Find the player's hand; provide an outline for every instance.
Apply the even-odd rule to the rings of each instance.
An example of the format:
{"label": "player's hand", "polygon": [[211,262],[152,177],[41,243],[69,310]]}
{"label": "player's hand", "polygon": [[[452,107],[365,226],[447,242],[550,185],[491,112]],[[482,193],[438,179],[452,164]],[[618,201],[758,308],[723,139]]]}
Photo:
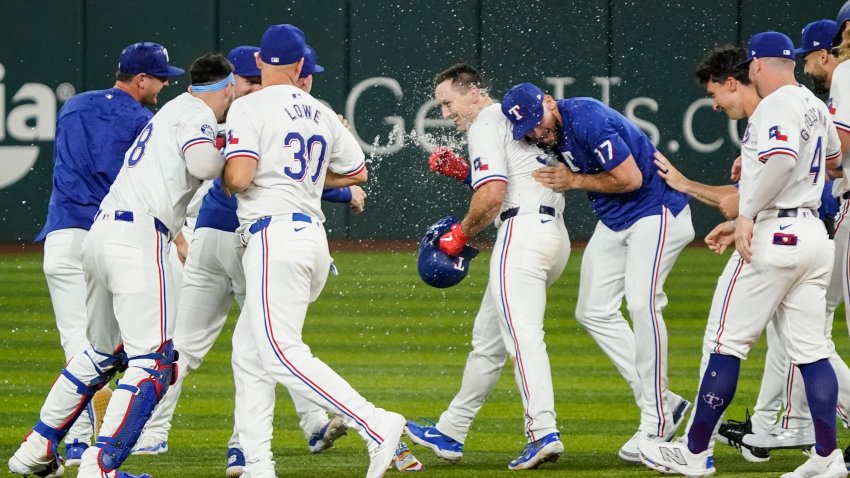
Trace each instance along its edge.
{"label": "player's hand", "polygon": [[679,170],[675,168],[667,158],[659,152],[655,152],[654,159],[655,164],[658,168],[658,175],[662,177],[669,186],[675,190],[680,192],[687,193],[687,185],[689,181]]}
{"label": "player's hand", "polygon": [[558,191],[562,191],[575,188],[578,175],[569,170],[562,162],[556,165],[539,168],[532,173],[534,179],[545,187]]}
{"label": "player's hand", "polygon": [[181,264],[185,264],[186,259],[188,255],[188,243],[185,238],[182,232],[177,234],[174,240],[174,245],[175,245],[178,258],[180,260]]}
{"label": "player's hand", "polygon": [[337,114],[337,116],[339,120],[346,129],[350,129],[350,127],[349,123],[345,117],[341,114]]}
{"label": "player's hand", "polygon": [[439,249],[443,252],[451,256],[459,256],[463,250],[464,245],[468,242],[468,238],[464,232],[460,223],[456,223],[451,226],[450,231],[442,235],[439,239]]}
{"label": "player's hand", "polygon": [[429,157],[429,166],[432,171],[451,177],[460,181],[464,181],[469,174],[470,168],[465,158],[458,155],[446,147],[437,146]]}
{"label": "player's hand", "polygon": [[719,255],[723,253],[729,245],[734,244],[734,239],[735,227],[731,220],[718,225],[705,237],[705,241],[709,248],[717,254]]}
{"label": "player's hand", "polygon": [[731,181],[736,182],[740,181],[742,164],[742,157],[738,156],[734,161],[730,173],[730,177]]}
{"label": "player's hand", "polygon": [[731,220],[737,217],[739,213],[738,209],[739,207],[740,195],[736,193],[734,194],[730,194],[721,198],[717,205],[724,218]]}
{"label": "player's hand", "polygon": [[735,228],[735,239],[736,249],[746,263],[750,263],[752,256],[751,244],[752,240],[752,234],[754,226],[754,221],[748,217],[738,216]]}
{"label": "player's hand", "polygon": [[350,209],[356,214],[359,214],[363,212],[365,207],[365,200],[367,196],[365,192],[361,187],[356,185],[350,186],[352,198],[349,204]]}

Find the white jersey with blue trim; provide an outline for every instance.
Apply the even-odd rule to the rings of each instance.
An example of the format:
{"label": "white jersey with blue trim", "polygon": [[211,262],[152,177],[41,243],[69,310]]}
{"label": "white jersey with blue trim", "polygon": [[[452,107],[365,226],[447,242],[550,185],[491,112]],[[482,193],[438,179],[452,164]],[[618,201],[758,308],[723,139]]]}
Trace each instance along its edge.
{"label": "white jersey with blue trim", "polygon": [[741,204],[746,204],[751,198],[752,185],[760,180],[762,167],[772,154],[786,154],[796,159],[795,167],[788,178],[788,182],[772,204],[767,205],[766,209],[789,209],[802,207],[818,210],[825,181],[826,169],[825,160],[838,157],[840,153],[840,141],[826,105],[803,85],[786,85],[773,92],[761,101],[752,115],[742,140],[742,175],[740,183]]}
{"label": "white jersey with blue trim", "polygon": [[[828,108],[836,128],[846,133],[850,134],[850,62],[845,61],[838,64],[833,72],[830,89],[830,97],[828,101]],[[850,190],[850,179],[846,173],[843,178],[835,181],[833,189],[833,195],[837,197]],[[845,171],[850,171],[850,151],[842,157],[842,166]]]}
{"label": "white jersey with blue trim", "polygon": [[152,216],[164,223],[174,237],[184,224],[188,204],[202,182],[188,172],[184,157],[186,150],[201,144],[214,144],[216,133],[216,120],[214,112],[201,100],[188,93],[184,93],[163,106],[160,110],[142,130],[134,143],[126,153],[122,168],[101,205],[101,210],[127,210]]}
{"label": "white jersey with blue trim", "polygon": [[227,119],[226,161],[238,157],[247,157],[258,161],[254,182],[244,192],[237,194],[238,203],[237,214],[241,224],[252,223],[263,217],[297,212],[307,214],[324,221],[321,205],[321,198],[327,170],[345,176],[356,175],[365,168],[365,156],[353,135],[341,123],[334,112],[307,93],[291,85],[273,85],[236,100],[231,107]]}
{"label": "white jersey with blue trim", "polygon": [[494,103],[481,111],[468,129],[468,146],[471,163],[472,185],[473,190],[491,181],[500,181],[507,182],[507,189],[501,210],[519,206],[535,207],[542,205],[553,207],[559,214],[564,209],[564,195],[554,191],[537,182],[531,175],[533,171],[547,165],[547,155],[541,149],[522,140],[518,141],[513,140],[510,121],[502,114],[500,104]]}

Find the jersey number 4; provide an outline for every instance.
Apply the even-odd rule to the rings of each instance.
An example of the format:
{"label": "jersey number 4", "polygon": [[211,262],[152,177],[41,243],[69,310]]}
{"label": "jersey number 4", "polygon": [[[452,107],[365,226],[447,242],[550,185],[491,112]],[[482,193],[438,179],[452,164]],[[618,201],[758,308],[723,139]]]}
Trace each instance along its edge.
{"label": "jersey number 4", "polygon": [[810,168],[809,175],[813,176],[812,183],[817,184],[823,158],[822,137],[818,137],[815,149]]}
{"label": "jersey number 4", "polygon": [[150,139],[152,134],[153,125],[152,123],[148,123],[139,135],[134,146],[129,155],[127,161],[128,167],[132,168],[141,160],[145,152],[147,143]]}
{"label": "jersey number 4", "polygon": [[327,145],[326,140],[320,135],[314,135],[310,137],[305,141],[302,135],[298,132],[290,132],[285,138],[285,148],[292,150],[293,156],[293,165],[284,167],[284,173],[295,181],[302,182],[307,175],[311,166],[315,165],[314,172],[310,175],[310,179],[313,184],[317,183],[322,171],[322,167],[325,160]]}

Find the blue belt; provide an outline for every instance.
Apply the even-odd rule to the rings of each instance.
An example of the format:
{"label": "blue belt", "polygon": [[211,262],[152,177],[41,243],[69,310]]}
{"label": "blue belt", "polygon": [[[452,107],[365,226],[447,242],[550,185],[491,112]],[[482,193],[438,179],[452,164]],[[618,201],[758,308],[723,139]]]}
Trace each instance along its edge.
{"label": "blue belt", "polygon": [[[134,215],[133,211],[129,211],[115,210],[113,216],[114,220],[132,223],[134,222]],[[169,229],[161,221],[156,218],[153,218],[154,226],[157,231],[167,236],[170,234]],[[99,216],[103,211],[99,210],[96,216]]]}
{"label": "blue belt", "polygon": [[[272,216],[266,216],[253,223],[248,229],[251,234],[255,234],[260,231],[268,227],[272,219]],[[301,213],[295,212],[297,213],[292,213],[292,221],[312,223],[312,219],[311,216]]]}
{"label": "blue belt", "polygon": [[[501,221],[504,221],[508,219],[516,216],[519,214],[520,208],[518,207],[514,207],[506,210],[501,213],[500,216]],[[549,206],[541,205],[539,208],[539,213],[555,217],[557,213],[556,212],[555,208]]]}

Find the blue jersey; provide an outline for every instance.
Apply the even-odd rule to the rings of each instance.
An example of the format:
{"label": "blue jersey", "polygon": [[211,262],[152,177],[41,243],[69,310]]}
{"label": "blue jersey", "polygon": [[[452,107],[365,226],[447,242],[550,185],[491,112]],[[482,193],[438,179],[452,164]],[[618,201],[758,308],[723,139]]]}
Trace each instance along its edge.
{"label": "blue jersey", "polygon": [[117,88],[82,93],[68,100],[60,110],[56,128],[54,151],[53,187],[49,202],[46,224],[35,240],[42,241],[51,231],[70,228],[90,229],[96,212],[122,166],[125,154],[153,114],[127,93]]}
{"label": "blue jersey", "polygon": [[[221,186],[222,178],[218,177],[203,199],[195,226],[195,229],[206,227],[226,232],[234,232],[239,226],[237,214],[237,200],[235,195],[228,197]],[[352,196],[349,187],[344,188],[324,189],[322,199],[332,202],[347,203],[351,201]]]}
{"label": "blue jersey", "polygon": [[626,229],[641,218],[662,213],[662,207],[666,206],[676,216],[687,204],[689,197],[670,188],[657,173],[658,169],[654,163],[655,148],[647,136],[620,113],[593,98],[572,98],[559,100],[557,104],[563,123],[559,147],[561,159],[575,173],[594,174],[613,170],[631,155],[642,173],[642,186],[636,190],[626,193],[608,193],[588,192],[591,206],[599,220],[609,228],[616,231]]}

